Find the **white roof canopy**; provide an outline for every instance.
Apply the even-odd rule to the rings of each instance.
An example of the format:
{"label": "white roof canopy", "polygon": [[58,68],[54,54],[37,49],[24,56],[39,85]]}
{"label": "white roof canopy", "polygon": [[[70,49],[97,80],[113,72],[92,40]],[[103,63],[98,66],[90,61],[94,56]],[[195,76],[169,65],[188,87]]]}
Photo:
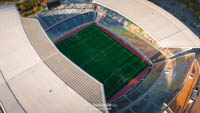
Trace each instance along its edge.
{"label": "white roof canopy", "polygon": [[102,5],[115,11],[126,17],[142,28],[145,32],[149,33],[155,40],[157,40],[161,47],[172,48],[176,48],[191,47],[196,48],[200,47],[200,42],[199,38],[182,23],[180,21],[170,14],[163,9],[146,0],[99,0],[95,0],[92,2]]}
{"label": "white roof canopy", "polygon": [[68,86],[60,79],[55,74],[41,59],[36,52],[29,41],[21,23],[20,15],[18,14],[17,10],[13,4],[9,6],[0,6],[0,101],[3,105],[8,113],[22,113],[26,112],[31,113],[89,113],[99,113],[101,112],[78,94]]}

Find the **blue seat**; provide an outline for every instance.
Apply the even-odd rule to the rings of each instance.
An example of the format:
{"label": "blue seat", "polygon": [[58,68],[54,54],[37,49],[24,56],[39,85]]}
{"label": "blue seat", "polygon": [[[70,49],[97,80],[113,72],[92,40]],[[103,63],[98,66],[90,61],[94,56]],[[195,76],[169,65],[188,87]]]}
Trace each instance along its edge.
{"label": "blue seat", "polygon": [[94,12],[89,12],[87,18],[88,22],[94,21]]}
{"label": "blue seat", "polygon": [[40,19],[38,19],[40,23],[44,30],[45,29],[46,30],[47,29],[47,25]]}
{"label": "blue seat", "polygon": [[110,23],[112,20],[109,16],[105,16],[101,22],[103,24],[110,25]]}
{"label": "blue seat", "polygon": [[136,90],[135,90],[131,92],[128,93],[130,94],[127,94],[127,96],[130,100],[134,101],[135,100],[140,96],[141,96],[142,93],[140,91]]}
{"label": "blue seat", "polygon": [[62,12],[64,11],[60,10],[55,9],[50,11],[54,14],[54,18],[55,17],[57,21],[60,21],[66,18],[66,15]]}
{"label": "blue seat", "polygon": [[119,24],[120,23],[116,20],[112,19],[110,23],[110,25],[114,26],[118,26]]}
{"label": "blue seat", "polygon": [[74,18],[72,18],[64,22],[67,26],[69,30],[70,30],[78,26],[78,24],[77,26],[74,20]]}
{"label": "blue seat", "polygon": [[70,29],[63,23],[56,25],[54,29],[60,33],[60,35],[63,35]]}
{"label": "blue seat", "polygon": [[38,17],[36,16],[31,16],[31,18],[38,19]]}
{"label": "blue seat", "polygon": [[56,21],[53,16],[52,16],[47,12],[49,11],[45,11],[38,14],[38,16],[43,20],[45,24],[49,27],[54,24],[56,23]]}
{"label": "blue seat", "polygon": [[57,40],[60,36],[60,34],[54,29],[50,29],[52,30],[47,31],[47,35],[51,38],[56,38]]}
{"label": "blue seat", "polygon": [[38,19],[39,22],[43,28],[44,29],[46,30],[47,29],[47,25],[38,17],[37,16],[33,16],[30,18]]}
{"label": "blue seat", "polygon": [[84,19],[84,23],[87,23],[88,19],[87,20],[88,13],[82,13],[84,14],[80,14],[82,15]]}
{"label": "blue seat", "polygon": [[70,18],[76,15],[73,14],[71,14],[69,13],[70,14],[65,13],[65,17],[68,18]]}
{"label": "blue seat", "polygon": [[75,22],[76,20],[77,25],[81,25],[84,24],[84,20],[85,20],[83,16],[84,15],[79,15],[75,17],[74,16]]}
{"label": "blue seat", "polygon": [[88,3],[92,1],[93,0],[73,0],[74,3],[84,3],[82,2],[87,3]]}

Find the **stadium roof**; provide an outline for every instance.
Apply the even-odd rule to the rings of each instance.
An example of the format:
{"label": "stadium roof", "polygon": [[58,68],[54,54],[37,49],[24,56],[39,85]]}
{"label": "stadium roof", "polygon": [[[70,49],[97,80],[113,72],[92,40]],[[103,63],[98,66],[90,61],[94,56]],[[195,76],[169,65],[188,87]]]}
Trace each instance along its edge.
{"label": "stadium roof", "polygon": [[176,48],[191,47],[196,48],[200,47],[200,42],[199,38],[182,23],[180,21],[170,14],[163,9],[150,2],[146,0],[117,0],[117,3],[116,0],[95,0],[92,2],[102,5],[111,9],[117,12],[126,17],[142,28],[145,32],[149,33],[155,40],[157,40],[161,47],[172,48]]}
{"label": "stadium roof", "polygon": [[[92,113],[99,113],[101,112],[68,86],[47,66],[34,49],[31,44],[23,28],[20,16],[17,11],[14,5],[7,6],[0,6],[0,37],[0,80],[0,103],[2,103],[8,113],[22,113],[26,112],[35,113],[53,113],[57,112],[62,113],[85,113],[83,112]],[[39,30],[40,28],[36,29]],[[50,58],[50,56],[47,57]]]}
{"label": "stadium roof", "polygon": [[[29,112],[38,113],[45,112],[51,113],[55,112],[64,113],[68,112],[79,113],[85,112],[90,113],[99,113],[102,112],[90,104],[95,102],[103,104],[105,103],[102,85],[91,78],[84,78],[88,75],[78,67],[74,65],[56,49],[52,42],[50,41],[37,20],[28,18],[21,18],[13,4],[8,6],[0,6],[0,17],[0,61],[0,104],[2,102],[8,113],[20,113]],[[118,0],[117,2],[113,0],[95,0],[94,2],[105,6],[127,17],[141,27],[160,43],[161,47],[200,47],[200,40],[184,25],[174,17],[158,7],[145,0]],[[180,84],[182,84],[185,76],[178,66],[174,65],[166,71],[171,72],[162,74],[161,79],[165,79],[168,77],[167,81],[171,81],[172,72],[180,73]],[[187,64],[189,69],[194,59],[194,54],[192,54],[190,60],[185,61],[185,59],[179,61],[184,63],[183,67]],[[169,60],[168,62],[176,65],[175,60]],[[164,86],[168,87],[168,83],[166,81]],[[73,89],[78,88],[80,91]],[[177,69],[173,70],[175,66]],[[176,84],[174,81],[172,85]],[[68,81],[69,77],[71,81]],[[90,95],[94,94],[93,97]]]}

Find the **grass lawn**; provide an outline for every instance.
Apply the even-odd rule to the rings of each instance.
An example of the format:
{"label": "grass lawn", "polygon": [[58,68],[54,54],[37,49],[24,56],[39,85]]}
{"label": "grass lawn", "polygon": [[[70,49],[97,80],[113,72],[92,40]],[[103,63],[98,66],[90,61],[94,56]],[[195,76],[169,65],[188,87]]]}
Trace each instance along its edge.
{"label": "grass lawn", "polygon": [[114,96],[118,91],[124,87],[140,73],[149,65],[126,48],[116,41],[111,37],[95,25],[90,25],[90,26],[75,34],[57,44],[56,45],[59,50],[66,56],[81,68],[99,81],[104,84],[105,93],[106,97],[107,100]]}

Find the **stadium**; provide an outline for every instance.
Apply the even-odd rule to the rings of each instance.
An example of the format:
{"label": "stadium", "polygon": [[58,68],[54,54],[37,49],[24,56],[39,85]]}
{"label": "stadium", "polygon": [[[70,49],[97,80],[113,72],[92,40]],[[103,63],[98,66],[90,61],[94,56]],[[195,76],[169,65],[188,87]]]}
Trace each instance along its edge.
{"label": "stadium", "polygon": [[186,112],[191,103],[189,102],[195,88],[199,82],[199,54],[200,42],[199,37],[178,19],[160,7],[147,0],[111,0],[58,0],[47,3],[48,8],[27,17],[21,16],[19,11],[15,5],[0,5],[0,90],[0,113],[101,113],[173,113],[177,112],[181,113]]}

